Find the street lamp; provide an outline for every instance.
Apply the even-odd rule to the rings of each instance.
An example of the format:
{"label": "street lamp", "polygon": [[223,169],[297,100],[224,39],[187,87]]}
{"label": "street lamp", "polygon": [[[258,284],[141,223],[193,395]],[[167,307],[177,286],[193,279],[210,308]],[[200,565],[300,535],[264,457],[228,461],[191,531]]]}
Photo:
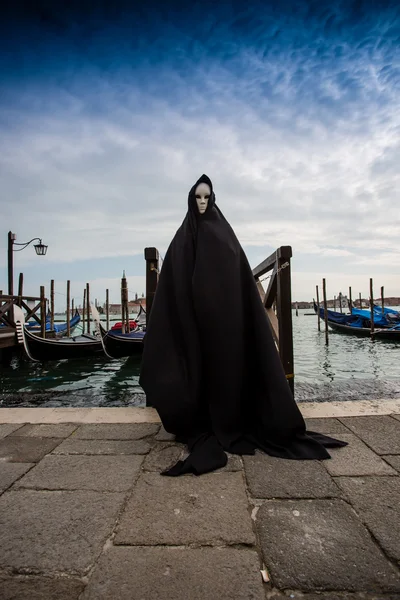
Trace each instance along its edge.
{"label": "street lamp", "polygon": [[[34,241],[38,241],[38,243],[34,245],[35,250],[37,255],[42,256],[46,255],[47,250],[48,246],[43,244],[41,238],[32,238],[29,242],[23,243],[16,243],[16,234],[10,231],[8,234],[8,293],[11,297],[13,294],[13,252],[17,252],[23,250]],[[14,248],[14,246],[22,246],[19,248]]]}

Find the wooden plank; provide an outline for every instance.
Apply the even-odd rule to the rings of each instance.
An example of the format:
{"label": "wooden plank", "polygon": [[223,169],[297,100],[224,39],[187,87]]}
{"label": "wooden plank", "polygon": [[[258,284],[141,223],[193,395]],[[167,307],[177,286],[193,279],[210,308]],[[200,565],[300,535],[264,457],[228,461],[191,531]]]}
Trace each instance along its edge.
{"label": "wooden plank", "polygon": [[265,295],[265,291],[260,280],[257,279],[256,283],[258,291],[259,291],[260,297],[263,303],[264,303]]}
{"label": "wooden plank", "polygon": [[292,250],[291,246],[281,246],[266,259],[261,263],[253,269],[253,275],[256,279],[262,276],[273,268],[277,260],[282,259],[282,263],[286,261],[291,259],[292,255]]}
{"label": "wooden plank", "polygon": [[270,308],[275,300],[277,293],[277,268],[278,270],[277,264],[275,264],[268,286],[267,290],[265,294],[264,304],[266,308]]}
{"label": "wooden plank", "polygon": [[265,308],[266,313],[270,322],[273,335],[275,341],[277,345],[279,351],[279,326],[278,319],[272,307],[268,308]]}
{"label": "wooden plank", "polygon": [[38,324],[42,324],[40,318],[36,315],[37,311],[41,308],[41,300],[35,307],[31,308],[23,301],[22,302],[22,308],[24,308],[27,312],[25,316],[25,319],[26,323],[29,319],[33,318]]}

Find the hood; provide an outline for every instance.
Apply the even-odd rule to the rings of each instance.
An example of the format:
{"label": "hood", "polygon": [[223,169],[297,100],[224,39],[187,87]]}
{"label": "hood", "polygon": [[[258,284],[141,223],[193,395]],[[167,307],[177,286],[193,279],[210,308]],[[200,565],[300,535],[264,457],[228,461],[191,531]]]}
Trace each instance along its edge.
{"label": "hood", "polygon": [[[215,195],[213,189],[213,185],[210,179],[207,175],[203,174],[196,182],[191,189],[188,196],[188,207],[189,213],[196,216],[196,218],[205,217],[212,209],[215,204]],[[197,204],[195,196],[195,191],[197,186],[202,183],[208,184],[211,190],[211,192],[206,211],[205,211],[203,215],[200,215]]]}

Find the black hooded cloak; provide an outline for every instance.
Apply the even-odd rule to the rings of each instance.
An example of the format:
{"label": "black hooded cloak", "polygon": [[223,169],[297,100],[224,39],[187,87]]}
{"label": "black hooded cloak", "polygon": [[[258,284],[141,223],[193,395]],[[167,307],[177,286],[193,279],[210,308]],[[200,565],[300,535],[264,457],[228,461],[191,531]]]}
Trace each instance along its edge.
{"label": "black hooded cloak", "polygon": [[[191,472],[198,475],[225,466],[227,459],[224,450],[237,454],[254,454],[256,447],[273,456],[294,459],[323,459],[331,457],[325,447],[344,446],[344,442],[313,432],[306,432],[305,422],[290,390],[257,287],[245,254],[231,227],[215,203],[215,197],[210,179],[204,174],[189,191],[188,213],[172,241],[165,256],[145,336],[140,383],[146,393],[148,404],[156,408],[166,430],[176,435],[177,440],[187,443],[190,453],[186,460],[181,461],[163,474],[178,475]],[[199,214],[194,191],[201,182],[210,185],[211,194],[205,214]]]}

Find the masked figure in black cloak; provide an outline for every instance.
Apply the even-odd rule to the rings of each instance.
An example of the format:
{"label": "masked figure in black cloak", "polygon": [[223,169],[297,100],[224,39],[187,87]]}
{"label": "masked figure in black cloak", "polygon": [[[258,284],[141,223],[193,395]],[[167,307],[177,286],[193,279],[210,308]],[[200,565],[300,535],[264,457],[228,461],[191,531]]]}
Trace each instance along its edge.
{"label": "masked figure in black cloak", "polygon": [[227,460],[226,451],[237,454],[253,454],[258,448],[273,456],[294,459],[324,459],[330,457],[325,447],[344,446],[344,442],[313,432],[306,432],[304,420],[290,390],[257,287],[245,254],[232,229],[215,203],[215,197],[210,179],[204,174],[189,191],[188,212],[170,245],[164,260],[150,316],[145,339],[140,382],[147,396],[148,404],[156,408],[166,430],[188,445],[189,456],[164,473],[165,475],[200,474],[225,466]]}

